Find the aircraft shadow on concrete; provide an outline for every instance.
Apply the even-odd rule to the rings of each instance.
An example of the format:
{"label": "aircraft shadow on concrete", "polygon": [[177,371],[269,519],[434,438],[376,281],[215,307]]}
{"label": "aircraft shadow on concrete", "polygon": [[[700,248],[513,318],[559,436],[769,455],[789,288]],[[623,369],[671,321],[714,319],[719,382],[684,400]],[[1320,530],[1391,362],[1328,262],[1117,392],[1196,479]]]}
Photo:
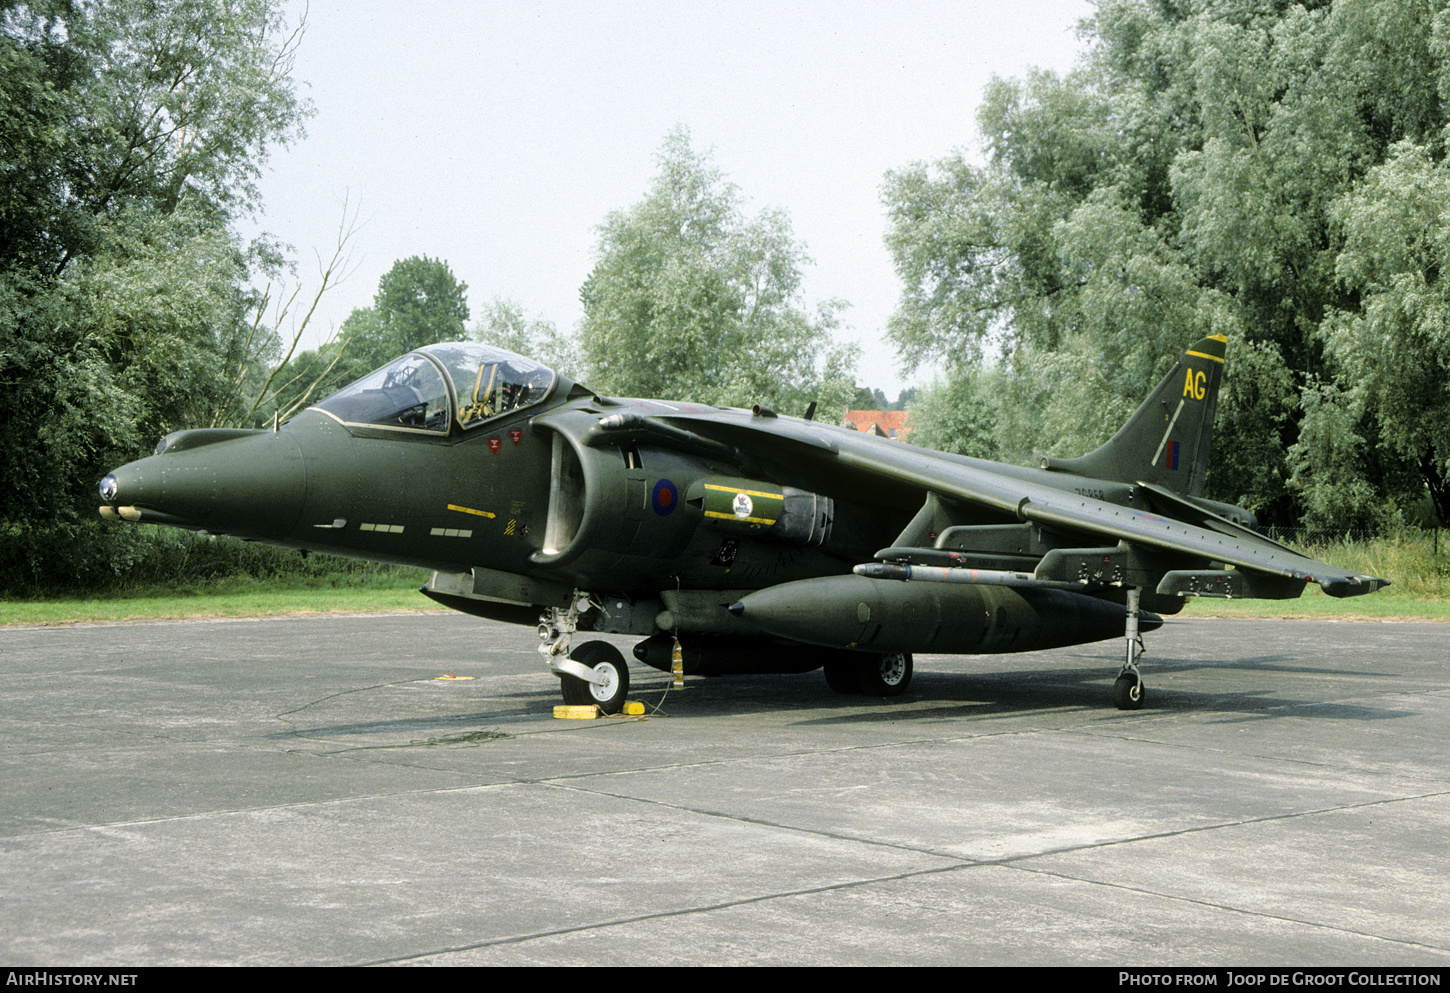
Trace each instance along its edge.
{"label": "aircraft shadow on concrete", "polygon": [[424,743],[454,734],[464,734],[479,730],[482,725],[496,724],[501,718],[525,716],[533,711],[486,712],[439,716],[398,718],[391,720],[369,720],[354,723],[291,728],[266,735],[267,740],[285,740],[296,739],[321,741],[358,736],[393,736],[404,735],[427,736],[419,742]]}
{"label": "aircraft shadow on concrete", "polygon": [[[679,716],[742,715],[758,709],[795,709],[828,710],[828,714],[802,718],[802,725],[860,724],[978,718],[1063,710],[1102,711],[1102,717],[1129,719],[1161,713],[1206,713],[1261,719],[1280,717],[1370,721],[1414,716],[1414,711],[1291,697],[1268,690],[1199,691],[1153,685],[1143,711],[1120,713],[1109,708],[1112,673],[1103,671],[1095,659],[1092,668],[1036,668],[964,673],[918,670],[909,689],[902,696],[885,699],[831,693],[819,673],[764,678],[728,677],[702,682],[664,702],[664,709]],[[1186,662],[1159,665],[1161,674],[1206,668],[1340,674],[1344,671],[1275,664],[1282,656],[1222,663]],[[647,703],[653,702],[654,693],[642,688],[635,695]]]}
{"label": "aircraft shadow on concrete", "polygon": [[[693,677],[684,690],[670,690],[668,677],[646,668],[631,667],[636,681],[632,694],[657,718],[690,719],[799,711],[825,711],[799,720],[801,726],[966,720],[1064,710],[1103,711],[1103,716],[1129,719],[1167,713],[1219,714],[1225,720],[1285,717],[1368,721],[1413,716],[1414,711],[1292,697],[1266,689],[1195,690],[1154,683],[1145,710],[1120,714],[1109,709],[1112,671],[1098,655],[1072,654],[1077,664],[1062,666],[1062,656],[1016,656],[1013,661],[1028,668],[962,671],[918,670],[910,688],[899,697],[885,698],[835,694],[818,671],[795,675]],[[345,696],[347,709],[357,718],[332,724],[314,717],[305,727],[295,720],[309,709],[336,704],[338,698],[326,699],[291,712],[292,727],[267,735],[270,740],[329,740],[373,736],[392,738],[411,734],[427,745],[447,736],[469,735],[484,726],[550,715],[554,701],[551,684],[490,694],[482,711],[477,696],[465,700],[466,712],[369,719],[368,687]],[[1283,654],[1226,660],[1164,659],[1153,665],[1160,678],[1201,669],[1374,678],[1391,674],[1342,667],[1306,666]],[[378,701],[375,708],[396,715],[398,700]]]}
{"label": "aircraft shadow on concrete", "polygon": [[[422,744],[447,734],[466,734],[502,720],[517,720],[549,713],[553,703],[552,686],[529,691],[509,692],[489,696],[487,703],[500,705],[497,709],[477,710],[478,698],[459,701],[471,707],[467,712],[396,717],[389,719],[370,719],[362,715],[370,711],[394,714],[400,709],[397,700],[380,701],[374,706],[366,701],[368,687],[347,695],[349,713],[360,715],[356,720],[328,724],[313,716],[305,727],[296,719],[308,710],[337,702],[335,698],[321,700],[278,716],[290,726],[266,735],[267,740],[286,740],[291,739],[324,740],[357,736],[394,736],[408,734],[428,736]],[[394,684],[370,688],[385,691]],[[427,705],[434,707],[437,701],[430,698]]]}

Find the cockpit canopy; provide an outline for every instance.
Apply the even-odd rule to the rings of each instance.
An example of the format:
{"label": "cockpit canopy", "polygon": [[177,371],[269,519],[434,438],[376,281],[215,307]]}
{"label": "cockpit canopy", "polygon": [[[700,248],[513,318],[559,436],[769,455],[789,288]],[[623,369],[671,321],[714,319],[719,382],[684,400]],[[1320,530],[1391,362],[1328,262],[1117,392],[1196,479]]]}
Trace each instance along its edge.
{"label": "cockpit canopy", "polygon": [[433,344],[416,350],[371,373],[313,406],[348,424],[446,433],[454,421],[466,431],[500,416],[541,402],[550,394],[558,378],[554,371],[533,361],[495,347],[467,342]]}

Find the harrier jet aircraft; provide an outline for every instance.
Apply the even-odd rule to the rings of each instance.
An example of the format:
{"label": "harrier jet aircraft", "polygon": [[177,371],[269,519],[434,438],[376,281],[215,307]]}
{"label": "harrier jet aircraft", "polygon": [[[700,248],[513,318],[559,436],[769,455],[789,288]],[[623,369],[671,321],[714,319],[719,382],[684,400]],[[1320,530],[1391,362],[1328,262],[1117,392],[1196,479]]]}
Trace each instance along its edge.
{"label": "harrier jet aircraft", "polygon": [[1142,706],[1141,637],[1192,596],[1292,598],[1312,582],[1334,597],[1370,593],[1388,582],[1311,560],[1257,533],[1252,513],[1202,497],[1227,339],[1215,335],[1194,343],[1112,440],[1085,456],[1020,467],[932,451],[773,411],[601,396],[534,361],[478,343],[437,343],[407,354],[271,430],[187,429],[164,437],[152,456],[116,469],[101,482],[101,515],[433,570],[422,592],[444,605],[481,617],[538,626],[541,650],[568,700],[615,712],[628,693],[629,671],[621,653],[603,639],[574,644],[576,631],[637,635],[636,659],[665,671],[685,674],[796,673],[820,668],[837,692],[890,696],[907,688],[916,652],[976,654],[1022,652],[1124,638],[1127,650],[1112,698],[1124,710]]}

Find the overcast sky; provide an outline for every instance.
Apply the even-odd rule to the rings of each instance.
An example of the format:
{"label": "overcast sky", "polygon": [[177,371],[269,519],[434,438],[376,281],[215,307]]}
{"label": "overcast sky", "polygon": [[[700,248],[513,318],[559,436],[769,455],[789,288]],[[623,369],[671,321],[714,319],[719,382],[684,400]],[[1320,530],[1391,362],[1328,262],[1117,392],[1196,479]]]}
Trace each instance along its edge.
{"label": "overcast sky", "polygon": [[879,193],[886,171],[978,148],[975,114],[991,76],[1020,77],[1032,66],[1066,71],[1083,50],[1074,27],[1093,12],[1089,0],[826,2],[621,2],[380,2],[313,0],[294,75],[317,108],[305,139],[272,155],[262,185],[266,209],[258,225],[294,248],[304,283],[315,284],[316,254],[330,255],[346,200],[361,209],[351,277],[327,296],[316,320],[324,331],[371,302],[379,279],[397,260],[418,254],[442,259],[466,286],[473,317],[494,297],[517,301],[528,314],[572,331],[582,316],[577,294],[593,263],[600,221],[640,201],[656,171],[655,157],[669,130],[681,123],[742,193],[751,215],[768,206],[785,210],[815,263],[806,273],[804,305],[835,297],[849,301],[845,334],[865,347],[857,381],[895,396],[904,382],[892,350],[879,342],[901,288],[883,244],[886,223]]}

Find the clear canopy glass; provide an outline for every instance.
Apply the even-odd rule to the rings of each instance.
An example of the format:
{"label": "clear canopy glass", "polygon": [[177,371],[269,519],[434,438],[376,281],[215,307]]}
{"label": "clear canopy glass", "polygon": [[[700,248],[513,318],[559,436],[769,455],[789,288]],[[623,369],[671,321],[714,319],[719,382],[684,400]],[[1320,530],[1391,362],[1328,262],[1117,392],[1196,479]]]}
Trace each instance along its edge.
{"label": "clear canopy glass", "polygon": [[440,343],[421,348],[371,373],[315,405],[346,423],[441,432],[448,431],[451,413],[461,427],[468,430],[502,415],[539,403],[549,395],[558,376],[550,368],[501,349],[475,343]]}

